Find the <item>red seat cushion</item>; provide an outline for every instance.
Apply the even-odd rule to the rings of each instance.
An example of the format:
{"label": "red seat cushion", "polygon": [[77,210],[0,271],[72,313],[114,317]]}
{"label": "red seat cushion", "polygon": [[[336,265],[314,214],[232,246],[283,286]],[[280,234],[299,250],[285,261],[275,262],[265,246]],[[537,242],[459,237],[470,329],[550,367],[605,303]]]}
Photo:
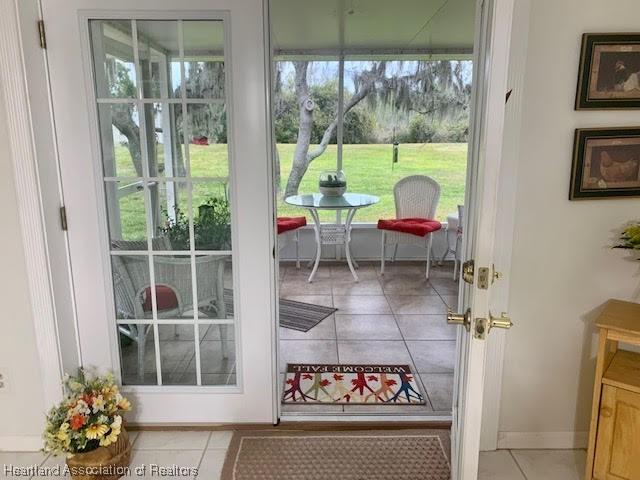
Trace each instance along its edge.
{"label": "red seat cushion", "polygon": [[402,219],[392,219],[388,220],[380,219],[377,224],[378,229],[401,232],[423,237],[442,228],[442,224],[435,220],[420,218],[406,218]]}
{"label": "red seat cushion", "polygon": [[277,217],[277,230],[278,234],[297,229],[303,227],[307,225],[306,217]]}
{"label": "red seat cushion", "polygon": [[[165,285],[156,285],[156,299],[158,311],[169,310],[174,309],[178,307],[178,301],[175,292],[169,287]],[[147,312],[152,310],[151,288],[147,287],[143,294],[143,310]]]}

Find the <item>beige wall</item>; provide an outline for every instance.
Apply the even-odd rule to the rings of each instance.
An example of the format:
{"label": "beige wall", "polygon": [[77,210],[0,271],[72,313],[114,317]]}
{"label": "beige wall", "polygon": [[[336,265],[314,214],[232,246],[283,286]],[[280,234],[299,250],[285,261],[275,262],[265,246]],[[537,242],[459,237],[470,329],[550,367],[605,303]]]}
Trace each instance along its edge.
{"label": "beige wall", "polygon": [[597,309],[609,298],[639,299],[640,262],[629,261],[625,252],[608,248],[615,240],[619,227],[630,219],[640,219],[640,199],[568,201],[568,193],[574,128],[580,127],[611,126],[640,124],[640,112],[577,112],[573,110],[581,36],[583,32],[639,31],[640,3],[636,0],[562,0],[531,0],[526,76],[523,98],[516,199],[516,209],[509,310],[516,324],[507,336],[500,421],[500,431],[514,433],[582,432],[587,430],[594,368],[593,333],[592,323]]}
{"label": "beige wall", "polygon": [[13,445],[17,448],[21,445],[33,443],[34,438],[25,438],[23,442],[18,439],[8,437],[20,437],[39,436],[42,430],[44,414],[43,389],[39,371],[39,364],[34,333],[34,327],[29,298],[26,270],[18,217],[16,195],[7,136],[6,114],[4,100],[0,93],[0,203],[3,212],[0,230],[0,304],[2,308],[0,315],[0,372],[7,377],[8,390],[0,390],[0,449]]}

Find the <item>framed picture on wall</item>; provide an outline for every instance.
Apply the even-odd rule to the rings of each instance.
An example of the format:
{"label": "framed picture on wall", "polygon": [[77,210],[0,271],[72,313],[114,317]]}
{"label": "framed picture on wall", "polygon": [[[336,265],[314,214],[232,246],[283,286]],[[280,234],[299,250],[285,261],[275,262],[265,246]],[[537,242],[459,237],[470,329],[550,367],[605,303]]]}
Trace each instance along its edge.
{"label": "framed picture on wall", "polygon": [[575,137],[570,193],[570,200],[617,197],[640,196],[640,127],[622,127],[605,129],[576,129]]}
{"label": "framed picture on wall", "polygon": [[594,34],[588,33],[583,35],[581,55],[576,100],[576,109],[640,109],[640,34],[622,33]]}

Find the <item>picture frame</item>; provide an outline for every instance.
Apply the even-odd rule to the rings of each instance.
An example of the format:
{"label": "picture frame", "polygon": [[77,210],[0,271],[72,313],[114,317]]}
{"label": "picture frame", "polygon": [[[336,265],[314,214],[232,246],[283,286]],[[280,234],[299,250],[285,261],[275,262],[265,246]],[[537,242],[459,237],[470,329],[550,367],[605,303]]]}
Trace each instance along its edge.
{"label": "picture frame", "polygon": [[570,191],[569,200],[640,196],[640,127],[630,127],[577,129],[575,133]]}
{"label": "picture frame", "polygon": [[585,33],[582,38],[582,44],[575,106],[576,110],[591,109],[640,109],[640,33]]}

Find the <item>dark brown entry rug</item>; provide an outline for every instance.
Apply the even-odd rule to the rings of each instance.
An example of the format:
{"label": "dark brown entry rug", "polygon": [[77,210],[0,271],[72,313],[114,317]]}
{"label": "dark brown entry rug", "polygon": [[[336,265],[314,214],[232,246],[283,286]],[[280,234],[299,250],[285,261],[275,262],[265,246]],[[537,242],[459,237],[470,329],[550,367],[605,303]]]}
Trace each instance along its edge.
{"label": "dark brown entry rug", "polygon": [[[287,328],[303,332],[307,332],[336,311],[336,308],[284,299],[280,299],[279,317],[279,322],[281,327]],[[233,314],[233,298],[231,290],[226,289],[224,293],[224,297],[227,314]]]}
{"label": "dark brown entry rug", "polygon": [[449,460],[450,442],[448,430],[405,430],[399,431],[338,432],[266,431],[238,431],[234,433],[223,467],[221,480],[389,480],[393,479],[412,480],[448,480],[450,476]]}
{"label": "dark brown entry rug", "polygon": [[420,391],[415,376],[408,365],[381,365],[371,364],[367,365],[297,364],[288,364],[283,387],[282,402],[299,404],[310,403],[398,405],[403,404],[411,405],[425,404],[425,399]]}

